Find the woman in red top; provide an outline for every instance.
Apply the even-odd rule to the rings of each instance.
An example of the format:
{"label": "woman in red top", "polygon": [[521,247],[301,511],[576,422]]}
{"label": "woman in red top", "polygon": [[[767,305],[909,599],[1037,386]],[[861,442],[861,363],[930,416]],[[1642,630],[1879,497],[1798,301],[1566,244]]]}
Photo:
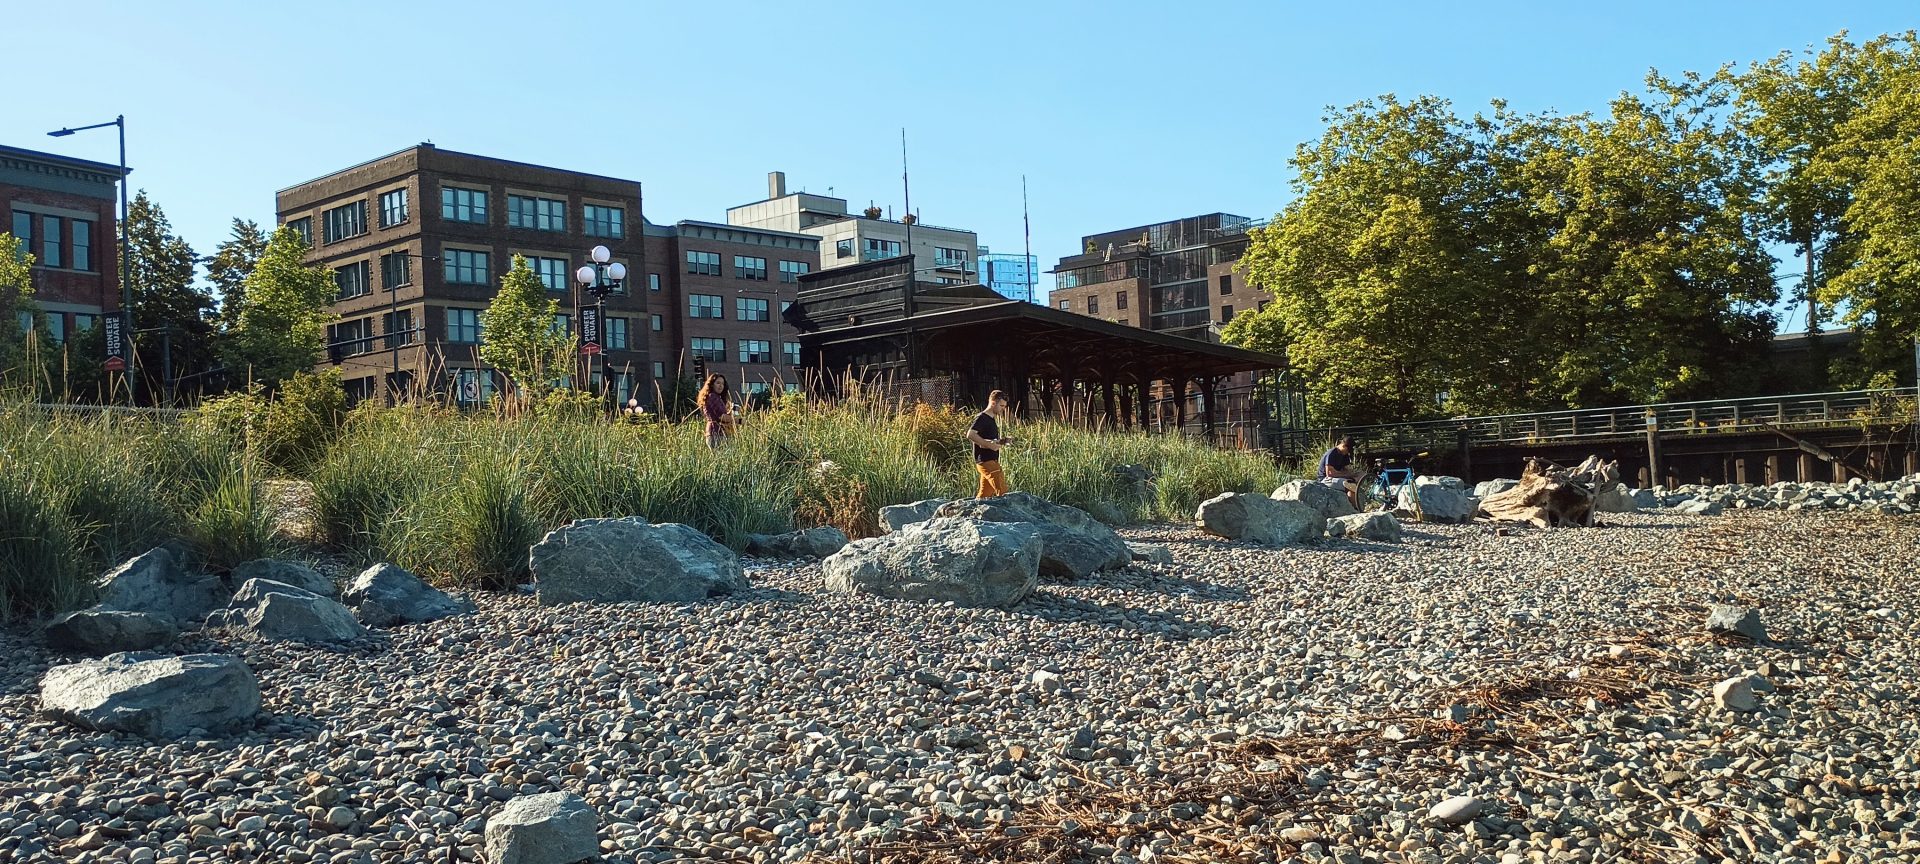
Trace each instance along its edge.
{"label": "woman in red top", "polygon": [[697,396],[697,402],[706,421],[706,437],[709,448],[717,448],[724,437],[732,433],[732,412],[726,379],[718,373],[709,375]]}

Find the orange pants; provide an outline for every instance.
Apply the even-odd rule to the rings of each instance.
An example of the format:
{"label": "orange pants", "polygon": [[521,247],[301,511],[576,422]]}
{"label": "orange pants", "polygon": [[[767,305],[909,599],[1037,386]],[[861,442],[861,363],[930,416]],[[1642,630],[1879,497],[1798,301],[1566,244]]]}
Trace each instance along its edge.
{"label": "orange pants", "polygon": [[1009,493],[1011,489],[997,460],[975,463],[980,477],[977,498],[995,497]]}

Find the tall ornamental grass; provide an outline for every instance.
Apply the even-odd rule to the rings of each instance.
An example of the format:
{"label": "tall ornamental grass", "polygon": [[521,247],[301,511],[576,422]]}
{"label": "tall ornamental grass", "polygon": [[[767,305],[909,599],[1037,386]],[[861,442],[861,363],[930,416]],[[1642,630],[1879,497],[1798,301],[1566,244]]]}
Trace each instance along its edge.
{"label": "tall ornamental grass", "polygon": [[217,436],[165,420],[112,415],[53,413],[25,401],[0,401],[0,617],[43,615],[87,602],[96,576],[123,560],[169,541],[183,540],[205,565],[220,569],[279,550],[261,497],[254,457]]}

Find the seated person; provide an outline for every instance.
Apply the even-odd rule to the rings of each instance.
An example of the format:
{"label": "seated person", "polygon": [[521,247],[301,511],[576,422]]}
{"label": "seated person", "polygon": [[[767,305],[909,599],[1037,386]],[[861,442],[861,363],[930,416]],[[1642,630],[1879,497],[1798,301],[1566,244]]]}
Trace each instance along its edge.
{"label": "seated person", "polygon": [[1350,436],[1342,436],[1333,448],[1329,449],[1320,460],[1318,470],[1318,479],[1322,482],[1345,491],[1351,503],[1358,507],[1357,496],[1359,469],[1353,465],[1352,455],[1354,443]]}

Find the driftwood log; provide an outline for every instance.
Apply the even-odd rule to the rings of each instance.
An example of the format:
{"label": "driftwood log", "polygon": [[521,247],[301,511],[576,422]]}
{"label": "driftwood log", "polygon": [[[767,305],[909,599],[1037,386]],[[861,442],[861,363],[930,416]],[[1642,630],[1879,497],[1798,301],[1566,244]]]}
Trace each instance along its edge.
{"label": "driftwood log", "polygon": [[1591,456],[1576,468],[1567,469],[1545,459],[1530,458],[1518,484],[1508,490],[1488,496],[1479,505],[1480,514],[1495,521],[1526,522],[1544,528],[1563,526],[1592,526],[1596,490],[1611,489],[1619,480],[1618,462],[1602,462],[1598,456]]}

